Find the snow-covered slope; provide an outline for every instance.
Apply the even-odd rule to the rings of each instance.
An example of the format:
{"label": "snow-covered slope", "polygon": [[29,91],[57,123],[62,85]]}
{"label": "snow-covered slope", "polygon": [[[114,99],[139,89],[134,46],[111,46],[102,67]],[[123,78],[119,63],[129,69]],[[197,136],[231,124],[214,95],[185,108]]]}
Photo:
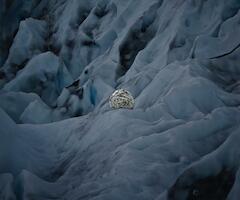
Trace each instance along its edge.
{"label": "snow-covered slope", "polygon": [[[240,69],[240,0],[234,0],[44,0],[14,0],[10,1],[0,0],[0,167],[0,200],[48,200],[52,199],[73,200],[222,200],[239,200],[240,194]],[[111,109],[108,100],[113,91],[121,88],[130,91],[134,98],[135,104],[134,109]]]}

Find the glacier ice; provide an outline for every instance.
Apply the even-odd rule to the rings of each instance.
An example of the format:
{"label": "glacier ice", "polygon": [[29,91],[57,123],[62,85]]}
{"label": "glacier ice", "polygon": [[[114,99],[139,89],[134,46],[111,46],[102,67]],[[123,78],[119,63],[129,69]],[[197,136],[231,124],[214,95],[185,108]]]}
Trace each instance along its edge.
{"label": "glacier ice", "polygon": [[[85,200],[185,200],[199,199],[239,200],[240,192],[239,149],[240,133],[240,41],[238,36],[240,32],[240,4],[239,0],[111,0],[60,0],[6,1],[2,0],[0,8],[0,193],[0,200],[48,200],[52,199]],[[112,109],[109,103],[109,96],[122,88],[131,93],[133,109]]]}
{"label": "glacier ice", "polygon": [[45,40],[47,36],[47,24],[45,21],[29,18],[20,22],[19,28],[12,45],[9,51],[9,54],[7,59],[3,67],[3,69],[8,79],[12,79],[16,75],[18,71],[22,69],[28,61],[30,59],[34,56],[41,53],[44,50]]}

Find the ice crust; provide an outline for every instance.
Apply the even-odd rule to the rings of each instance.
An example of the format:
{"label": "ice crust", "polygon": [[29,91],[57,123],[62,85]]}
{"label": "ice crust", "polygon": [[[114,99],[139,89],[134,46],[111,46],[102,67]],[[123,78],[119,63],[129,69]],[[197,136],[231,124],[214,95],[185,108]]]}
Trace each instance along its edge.
{"label": "ice crust", "polygon": [[[0,128],[0,200],[48,200],[52,199],[83,200],[179,200],[199,199],[239,200],[240,192],[240,147],[240,67],[240,0],[234,0],[96,0],[60,0],[6,1],[0,0]],[[133,109],[110,109],[109,96],[116,90],[121,88],[128,90],[133,96],[135,105]]]}

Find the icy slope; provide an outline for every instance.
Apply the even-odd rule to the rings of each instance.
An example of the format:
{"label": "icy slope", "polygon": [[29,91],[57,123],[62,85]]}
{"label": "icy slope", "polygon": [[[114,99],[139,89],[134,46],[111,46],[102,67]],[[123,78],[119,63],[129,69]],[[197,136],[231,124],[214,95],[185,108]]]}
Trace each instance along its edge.
{"label": "icy slope", "polygon": [[[0,38],[0,169],[0,200],[48,200],[52,199],[83,200],[191,200],[195,199],[206,200],[238,200],[240,195],[240,112],[239,108],[240,102],[240,19],[240,0],[106,0],[56,0],[10,1],[0,0],[0,23],[1,27]],[[111,109],[108,100],[113,91],[122,88],[129,90],[135,99],[135,109]]]}

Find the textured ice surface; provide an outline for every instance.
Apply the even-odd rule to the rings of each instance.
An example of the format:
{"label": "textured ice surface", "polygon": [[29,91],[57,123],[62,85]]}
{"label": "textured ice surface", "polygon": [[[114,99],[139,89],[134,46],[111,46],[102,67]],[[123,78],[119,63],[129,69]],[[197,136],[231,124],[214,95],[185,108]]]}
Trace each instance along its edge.
{"label": "textured ice surface", "polygon": [[[0,200],[48,200],[52,199],[83,200],[205,200],[239,200],[240,192],[240,109],[240,37],[240,0],[58,0],[8,1],[0,0],[0,128]],[[133,109],[112,109],[109,104],[109,98],[112,93],[122,87],[132,94],[135,104]]]}
{"label": "textured ice surface", "polygon": [[44,50],[44,40],[46,39],[47,35],[47,23],[44,21],[28,18],[20,23],[18,32],[17,33],[9,52],[8,58],[3,68],[8,79],[13,79],[17,72],[23,68],[28,61],[30,59],[34,56],[40,53]]}

